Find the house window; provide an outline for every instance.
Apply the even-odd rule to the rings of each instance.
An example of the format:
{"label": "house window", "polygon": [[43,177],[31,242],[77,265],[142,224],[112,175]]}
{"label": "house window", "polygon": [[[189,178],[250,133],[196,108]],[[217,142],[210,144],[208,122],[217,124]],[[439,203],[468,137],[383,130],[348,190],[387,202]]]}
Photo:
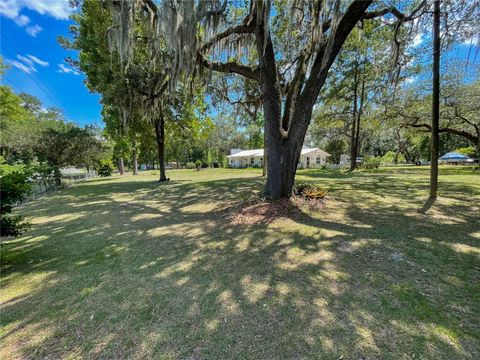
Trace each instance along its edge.
{"label": "house window", "polygon": [[252,158],[254,157],[250,158],[250,164],[253,165],[254,163],[254,158]]}
{"label": "house window", "polygon": [[316,163],[317,165],[321,164],[321,157],[316,157]]}

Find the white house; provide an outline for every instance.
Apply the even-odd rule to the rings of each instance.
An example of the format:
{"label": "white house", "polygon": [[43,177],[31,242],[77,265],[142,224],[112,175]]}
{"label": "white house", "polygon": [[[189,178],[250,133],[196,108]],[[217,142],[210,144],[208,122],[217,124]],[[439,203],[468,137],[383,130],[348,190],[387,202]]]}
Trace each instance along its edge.
{"label": "white house", "polygon": [[[239,149],[231,149],[229,157],[227,156],[230,167],[238,168],[251,167],[262,167],[264,160],[264,150],[262,149],[245,150]],[[298,168],[314,168],[326,164],[326,159],[331,155],[319,148],[302,148],[298,166]]]}

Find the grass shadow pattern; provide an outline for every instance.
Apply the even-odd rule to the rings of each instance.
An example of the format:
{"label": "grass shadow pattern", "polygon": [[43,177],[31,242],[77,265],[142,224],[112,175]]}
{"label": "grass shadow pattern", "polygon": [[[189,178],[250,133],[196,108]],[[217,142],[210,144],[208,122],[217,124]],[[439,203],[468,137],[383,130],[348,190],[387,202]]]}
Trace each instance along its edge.
{"label": "grass shadow pattern", "polygon": [[35,223],[31,232],[6,244],[2,250],[2,358],[66,358],[285,359],[313,358],[324,359],[475,359],[480,357],[480,270],[479,176],[468,172],[440,174],[440,197],[427,211],[420,213],[428,192],[428,175],[421,173],[407,174],[397,170],[350,174],[332,171],[310,170],[299,172],[299,179],[318,182],[329,189],[331,197],[324,211],[262,225],[233,226],[225,215],[237,202],[259,193],[264,181],[258,170],[214,170],[199,171],[171,171],[171,182],[157,183],[153,175],[92,181],[30,203],[18,210]]}

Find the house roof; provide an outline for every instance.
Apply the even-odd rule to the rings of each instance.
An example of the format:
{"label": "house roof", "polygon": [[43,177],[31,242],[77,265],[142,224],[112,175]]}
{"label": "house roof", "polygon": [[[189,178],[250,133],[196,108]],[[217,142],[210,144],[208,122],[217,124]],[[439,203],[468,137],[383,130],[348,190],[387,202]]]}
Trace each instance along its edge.
{"label": "house roof", "polygon": [[455,152],[451,152],[447,153],[438,159],[441,160],[467,160],[471,159],[467,156],[463,154]]}
{"label": "house roof", "polygon": [[319,148],[302,148],[301,155],[305,155],[313,152],[317,152],[317,151],[322,153],[322,155],[327,156],[327,157],[331,155],[330,154]]}
{"label": "house roof", "polygon": [[231,158],[250,157],[263,156],[263,149],[255,149],[251,150],[243,150],[234,154],[226,156],[228,157],[226,158]]}
{"label": "house roof", "polygon": [[[232,155],[228,155],[227,158],[233,158],[254,157],[263,157],[264,155],[264,150],[262,149],[255,149],[251,150],[243,150],[239,152]],[[324,156],[331,156],[328,153],[318,148],[302,148],[301,155],[305,155],[316,151],[320,151]]]}

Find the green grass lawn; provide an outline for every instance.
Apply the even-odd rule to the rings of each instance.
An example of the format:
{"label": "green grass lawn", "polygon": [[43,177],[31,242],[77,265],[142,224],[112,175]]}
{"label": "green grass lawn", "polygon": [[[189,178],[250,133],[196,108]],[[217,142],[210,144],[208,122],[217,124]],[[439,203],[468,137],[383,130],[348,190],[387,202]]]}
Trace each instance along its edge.
{"label": "green grass lawn", "polygon": [[32,202],[17,209],[33,222],[32,230],[23,236],[6,242],[2,249],[1,328],[0,358],[67,358],[248,359],[480,359],[480,172],[458,167],[442,167],[440,171],[440,196],[434,204],[428,203],[428,168],[403,167],[351,174],[322,170],[302,170],[297,179],[317,182],[329,189],[329,198],[322,212],[307,212],[293,219],[280,219],[267,225],[233,225],[225,214],[240,200],[251,198],[261,190],[264,181],[259,170],[178,170],[169,172],[172,182],[156,183],[157,174],[146,172],[137,177],[115,177],[91,181]]}

